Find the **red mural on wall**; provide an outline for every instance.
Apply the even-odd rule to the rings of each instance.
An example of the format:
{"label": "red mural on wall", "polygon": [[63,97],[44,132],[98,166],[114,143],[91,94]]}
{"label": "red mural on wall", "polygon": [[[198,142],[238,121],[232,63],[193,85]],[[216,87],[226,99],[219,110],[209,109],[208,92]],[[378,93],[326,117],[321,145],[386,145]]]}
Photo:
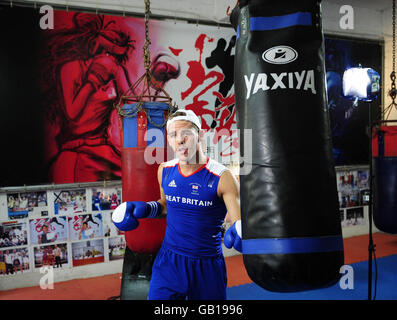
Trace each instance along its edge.
{"label": "red mural on wall", "polygon": [[[53,32],[46,31],[46,46],[42,56],[42,75],[41,84],[46,102],[48,116],[46,129],[48,141],[46,141],[48,161],[50,170],[50,180],[56,183],[83,182],[116,179],[121,178],[121,141],[117,111],[113,105],[121,95],[128,90],[136,79],[140,68],[138,64],[130,61],[135,49],[135,44],[143,41],[142,36],[135,34],[133,39],[130,33],[134,34],[134,22],[137,29],[141,28],[141,21],[137,19],[129,19],[128,24],[123,24],[120,17],[107,17],[93,14],[57,12],[56,21],[63,28],[55,28]],[[178,76],[178,63],[169,59],[165,59],[163,54],[154,56],[152,64],[152,74],[163,85],[170,79]]]}
{"label": "red mural on wall", "polygon": [[[191,86],[185,91],[180,94],[183,101],[199,87],[202,88],[197,94],[193,96],[193,102],[185,107],[194,111],[202,118],[202,128],[205,130],[215,129],[216,131],[212,143],[217,144],[221,138],[226,149],[220,152],[220,156],[230,156],[236,153],[238,149],[238,137],[233,137],[232,126],[236,123],[235,118],[235,97],[234,93],[228,94],[233,85],[233,72],[234,56],[231,51],[235,44],[235,37],[232,37],[228,47],[226,48],[227,41],[222,38],[219,39],[216,47],[206,59],[206,65],[203,64],[202,58],[205,42],[211,43],[215,40],[202,33],[196,40],[195,47],[199,52],[199,59],[188,62],[189,67],[187,75],[191,82]],[[205,108],[209,103],[208,98],[203,98],[203,96],[212,89],[211,94],[217,97],[215,105],[212,109]],[[212,70],[206,73],[205,66],[209,68],[219,67],[222,72]],[[204,121],[204,115],[209,115],[212,120],[210,124]],[[210,80],[206,87],[204,84],[208,80]]]}
{"label": "red mural on wall", "polygon": [[[40,84],[46,107],[46,154],[49,170],[49,181],[56,183],[86,182],[117,179],[121,179],[121,140],[118,115],[114,104],[144,72],[141,48],[144,41],[144,19],[97,15],[92,14],[56,11],[54,30],[46,30],[43,34],[45,45],[41,53],[41,75]],[[229,135],[235,122],[234,94],[228,94],[233,84],[233,56],[231,52],[235,39],[230,40],[228,48],[224,39],[219,39],[215,48],[207,58],[203,56],[205,45],[214,45],[214,39],[205,34],[199,34],[194,45],[200,54],[198,60],[186,61],[188,67],[186,75],[180,75],[180,58],[184,49],[173,44],[171,36],[163,40],[155,33],[151,33],[152,68],[152,76],[164,86],[171,80],[183,76],[190,82],[190,87],[180,93],[182,101],[190,101],[184,107],[194,110],[202,119],[204,129],[214,129],[220,133],[214,137],[214,144],[222,139],[231,146],[236,147],[236,140]],[[216,97],[215,107],[209,100]],[[212,119],[209,124],[205,120]]]}

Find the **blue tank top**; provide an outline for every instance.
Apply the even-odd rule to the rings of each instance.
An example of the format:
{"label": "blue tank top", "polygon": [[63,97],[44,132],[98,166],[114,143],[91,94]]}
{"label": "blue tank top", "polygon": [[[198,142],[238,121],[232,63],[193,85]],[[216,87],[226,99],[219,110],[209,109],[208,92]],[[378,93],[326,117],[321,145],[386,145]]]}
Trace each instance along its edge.
{"label": "blue tank top", "polygon": [[166,198],[167,208],[167,225],[163,245],[172,250],[178,253],[190,256],[209,257],[218,256],[222,254],[221,238],[222,225],[227,211],[224,202],[217,194],[218,183],[221,175],[227,168],[214,160],[207,158],[207,163],[188,176],[185,176],[181,173],[177,159],[164,163],[162,174],[162,187]]}

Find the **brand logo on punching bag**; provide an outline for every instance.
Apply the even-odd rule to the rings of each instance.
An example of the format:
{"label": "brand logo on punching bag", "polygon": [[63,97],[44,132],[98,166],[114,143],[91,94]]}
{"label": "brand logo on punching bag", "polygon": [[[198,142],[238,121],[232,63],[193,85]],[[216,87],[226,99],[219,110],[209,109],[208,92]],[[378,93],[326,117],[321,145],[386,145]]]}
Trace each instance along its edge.
{"label": "brand logo on punching bag", "polygon": [[289,46],[282,45],[280,46],[273,47],[265,51],[262,55],[262,59],[267,62],[273,64],[286,64],[291,62],[297,59],[298,55],[297,51]]}
{"label": "brand logo on punching bag", "polygon": [[248,76],[244,74],[244,78],[246,86],[246,99],[249,99],[251,95],[255,94],[260,90],[264,91],[282,89],[292,89],[308,91],[309,90],[314,94],[316,94],[315,83],[315,77],[314,70],[302,70],[304,71],[290,72],[284,72],[279,74],[273,73],[268,74],[266,73],[257,73],[259,74],[252,73]]}

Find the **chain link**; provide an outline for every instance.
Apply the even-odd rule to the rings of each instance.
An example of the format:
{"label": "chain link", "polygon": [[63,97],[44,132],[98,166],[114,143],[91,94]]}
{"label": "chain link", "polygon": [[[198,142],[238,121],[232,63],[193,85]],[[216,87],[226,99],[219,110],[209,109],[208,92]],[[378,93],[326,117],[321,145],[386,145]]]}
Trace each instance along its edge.
{"label": "chain link", "polygon": [[396,2],[397,1],[393,0],[392,13],[392,71],[390,77],[392,82],[391,83],[391,91],[390,89],[389,94],[393,100],[393,104],[395,104],[395,100],[397,95],[396,85],[395,80],[396,82],[395,62],[396,36],[395,28],[396,26]]}
{"label": "chain link", "polygon": [[392,5],[392,71],[390,75],[391,83],[391,88],[388,93],[392,100],[391,104],[383,110],[383,118],[384,120],[388,120],[388,118],[393,108],[397,108],[397,104],[395,101],[396,97],[397,99],[396,77],[395,67],[395,63],[396,55],[395,57],[396,45],[396,0],[393,0]]}
{"label": "chain link", "polygon": [[396,9],[395,4],[396,6],[395,0],[393,0],[392,13],[392,33],[393,31],[392,40],[392,72],[395,73],[395,51],[396,37],[395,33],[396,13]]}
{"label": "chain link", "polygon": [[150,0],[145,0],[145,43],[143,47],[144,62],[144,66],[147,72],[149,70],[151,66],[151,59],[150,54],[149,47],[151,43],[149,36],[149,16],[151,12],[150,11]]}
{"label": "chain link", "polygon": [[[149,97],[154,100],[158,98],[165,100],[165,103],[169,105],[168,113],[172,113],[178,107],[172,104],[172,99],[165,91],[152,77],[150,70],[151,66],[152,66],[149,47],[151,43],[149,35],[149,17],[151,13],[150,10],[150,0],[144,0],[145,6],[145,14],[144,18],[145,28],[145,41],[143,48],[144,67],[146,71],[145,74],[140,77],[127,91],[114,106],[116,108],[119,115],[124,118],[132,118],[137,116],[139,112],[143,111],[146,115],[148,122],[154,126],[162,129],[165,125],[167,120],[166,118],[162,123],[156,123],[151,117],[149,111],[145,106],[146,102],[142,100]],[[129,109],[123,109],[123,107],[127,101],[130,102],[135,102],[133,107]],[[138,96],[135,92],[140,84],[142,93]],[[150,92],[150,88],[154,88],[157,90],[154,95]],[[163,92],[164,96],[157,95],[158,91]]]}

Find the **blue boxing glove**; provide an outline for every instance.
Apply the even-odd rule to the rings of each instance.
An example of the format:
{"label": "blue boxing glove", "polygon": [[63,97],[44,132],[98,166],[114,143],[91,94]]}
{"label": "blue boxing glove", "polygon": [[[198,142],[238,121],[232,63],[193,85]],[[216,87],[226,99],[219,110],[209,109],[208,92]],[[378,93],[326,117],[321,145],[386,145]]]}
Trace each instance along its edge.
{"label": "blue boxing glove", "polygon": [[242,252],[242,239],[241,224],[241,220],[237,220],[225,233],[224,238],[224,244],[227,248],[231,249],[230,248],[234,247],[237,251]]}
{"label": "blue boxing glove", "polygon": [[112,216],[112,220],[115,225],[119,230],[124,231],[128,231],[136,229],[138,227],[139,223],[138,219],[145,218],[153,218],[161,214],[162,210],[160,203],[155,201],[150,202],[136,201],[131,201],[127,202],[124,202],[117,207],[113,212]]}

